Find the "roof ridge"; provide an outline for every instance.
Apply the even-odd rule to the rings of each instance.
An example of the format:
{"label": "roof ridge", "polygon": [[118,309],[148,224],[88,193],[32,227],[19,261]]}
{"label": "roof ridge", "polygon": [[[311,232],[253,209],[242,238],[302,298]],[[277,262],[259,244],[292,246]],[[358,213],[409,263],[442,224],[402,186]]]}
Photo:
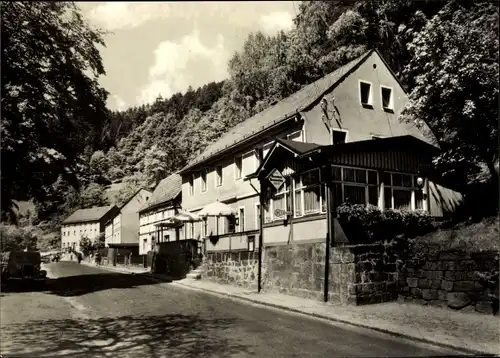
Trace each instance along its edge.
{"label": "roof ridge", "polygon": [[[250,133],[254,134],[261,132],[281,118],[282,120],[290,117],[293,113],[297,113],[306,108],[316,101],[324,92],[329,90],[334,86],[350,71],[365,60],[376,49],[370,49],[354,59],[312,82],[304,86],[295,92],[282,99],[277,103],[263,110],[244,120],[233,127],[227,132],[220,136],[218,140],[208,145],[203,152],[188,163],[185,167],[180,170],[180,173],[190,168],[211,158],[217,154],[232,146],[237,140],[231,142],[219,148],[211,148],[218,143],[234,136],[240,139]],[[278,108],[284,104],[290,102],[295,96],[298,103],[293,110],[287,110],[272,117],[264,126],[257,121],[266,114],[276,108]],[[326,79],[333,78],[337,75],[341,74],[347,67],[348,69],[345,74],[341,75],[339,79],[330,84],[327,89],[320,90],[320,93],[315,93],[314,98],[307,100],[307,93],[313,89],[319,84],[325,82]],[[242,133],[237,132],[255,121],[257,129],[252,132]],[[262,130],[258,127],[264,127]]]}

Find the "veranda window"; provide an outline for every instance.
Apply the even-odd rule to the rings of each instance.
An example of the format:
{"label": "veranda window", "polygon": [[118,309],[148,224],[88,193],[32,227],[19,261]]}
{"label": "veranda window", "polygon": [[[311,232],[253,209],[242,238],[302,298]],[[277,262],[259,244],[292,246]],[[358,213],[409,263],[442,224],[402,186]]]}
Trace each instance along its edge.
{"label": "veranda window", "polygon": [[280,220],[284,217],[275,217],[274,212],[279,209],[279,210],[288,211],[290,210],[291,202],[290,196],[291,194],[291,179],[292,178],[288,177],[285,182],[275,194],[274,194],[272,202],[272,209],[271,214],[272,220]]}
{"label": "veranda window", "polygon": [[400,209],[412,210],[423,209],[423,202],[422,191],[415,185],[416,179],[414,175],[408,174],[394,173],[386,172],[384,176],[384,200],[385,208]]}
{"label": "veranda window", "polygon": [[367,204],[378,205],[378,173],[373,170],[369,170],[345,167],[333,166],[332,168],[333,174],[333,200],[335,208],[343,203],[369,205]]}
{"label": "veranda window", "polygon": [[304,173],[295,178],[295,191],[294,189],[295,208],[294,212],[296,217],[320,212],[324,210],[323,201],[324,201],[322,188],[320,182],[320,170],[315,169]]}

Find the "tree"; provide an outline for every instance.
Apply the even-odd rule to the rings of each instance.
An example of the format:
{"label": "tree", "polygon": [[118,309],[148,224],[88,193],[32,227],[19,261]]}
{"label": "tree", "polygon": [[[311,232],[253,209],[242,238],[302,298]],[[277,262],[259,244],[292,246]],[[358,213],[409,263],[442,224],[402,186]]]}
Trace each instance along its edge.
{"label": "tree", "polygon": [[79,207],[83,209],[87,208],[91,208],[95,206],[104,206],[109,204],[105,196],[105,187],[96,183],[90,183],[80,194]]}
{"label": "tree", "polygon": [[88,256],[94,248],[93,245],[93,243],[88,237],[84,236],[80,239],[80,249],[84,256]]}
{"label": "tree", "polygon": [[13,225],[6,225],[0,222],[0,248],[2,252],[15,251],[22,251],[26,249],[32,250],[36,249],[38,237],[40,237],[41,233],[40,230],[34,230],[33,227],[23,228],[17,227]]}
{"label": "tree", "polygon": [[76,5],[71,2],[1,2],[2,54],[2,104],[1,132],[2,140],[1,182],[1,205],[2,219],[6,217],[14,199],[24,200],[31,197],[40,202],[46,198],[46,189],[61,175],[74,178],[75,162],[87,145],[97,146],[99,142],[100,127],[106,115],[105,101],[108,93],[98,85],[98,77],[105,73],[97,45],[104,45],[101,32],[93,29],[84,21]]}
{"label": "tree", "polygon": [[471,4],[456,1],[451,3],[429,20],[408,46],[412,59],[406,70],[407,75],[415,79],[415,86],[410,94],[410,102],[400,119],[420,125],[425,122],[431,129],[442,149],[442,154],[435,160],[438,165],[446,164],[450,168],[459,166],[463,163],[483,164],[488,168],[494,185],[498,188],[498,176],[494,166],[498,161],[498,114],[499,70],[498,7],[488,2]]}

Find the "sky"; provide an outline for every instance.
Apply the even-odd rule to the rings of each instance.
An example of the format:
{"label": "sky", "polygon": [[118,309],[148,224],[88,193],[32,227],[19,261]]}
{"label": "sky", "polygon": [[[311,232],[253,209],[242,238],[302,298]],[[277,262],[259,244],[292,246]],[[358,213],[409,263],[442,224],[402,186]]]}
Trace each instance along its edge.
{"label": "sky", "polygon": [[266,34],[273,35],[280,30],[291,30],[298,2],[286,1],[251,2],[210,2],[82,2],[78,3],[85,17],[91,25],[108,32],[104,37],[106,48],[100,48],[106,74],[100,80],[100,84],[109,92],[108,107],[113,110],[122,110],[129,107],[153,102],[160,93],[164,99],[178,92],[183,92],[191,85],[193,89],[213,81],[220,81],[228,77],[227,64],[234,52],[241,51],[245,40],[251,32],[261,31]]}

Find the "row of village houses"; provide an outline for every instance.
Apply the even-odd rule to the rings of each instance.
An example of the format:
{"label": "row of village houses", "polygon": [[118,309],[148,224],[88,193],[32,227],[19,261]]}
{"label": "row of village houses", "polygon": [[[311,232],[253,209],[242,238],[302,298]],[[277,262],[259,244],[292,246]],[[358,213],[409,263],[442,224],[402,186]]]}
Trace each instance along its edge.
{"label": "row of village houses", "polygon": [[[194,239],[203,242],[207,251],[254,250],[262,232],[264,239],[262,244],[306,240],[323,241],[327,230],[328,194],[333,208],[342,202],[377,205],[381,208],[400,208],[428,210],[434,217],[441,217],[452,210],[462,198],[459,193],[439,185],[432,173],[432,159],[439,151],[428,128],[419,129],[413,124],[399,121],[398,116],[408,102],[408,96],[397,78],[377,51],[372,50],[232,128],[180,171],[162,180],[153,191],[141,189],[123,205],[79,210],[65,220],[61,228],[62,248],[79,248],[80,238],[105,232],[106,246],[136,246],[141,256],[153,249],[155,243],[173,240]],[[213,217],[197,222],[187,223],[180,229],[163,228],[162,224],[182,211],[196,213],[216,199],[234,209],[233,217]],[[218,243],[204,239],[212,235],[218,235]]]}

